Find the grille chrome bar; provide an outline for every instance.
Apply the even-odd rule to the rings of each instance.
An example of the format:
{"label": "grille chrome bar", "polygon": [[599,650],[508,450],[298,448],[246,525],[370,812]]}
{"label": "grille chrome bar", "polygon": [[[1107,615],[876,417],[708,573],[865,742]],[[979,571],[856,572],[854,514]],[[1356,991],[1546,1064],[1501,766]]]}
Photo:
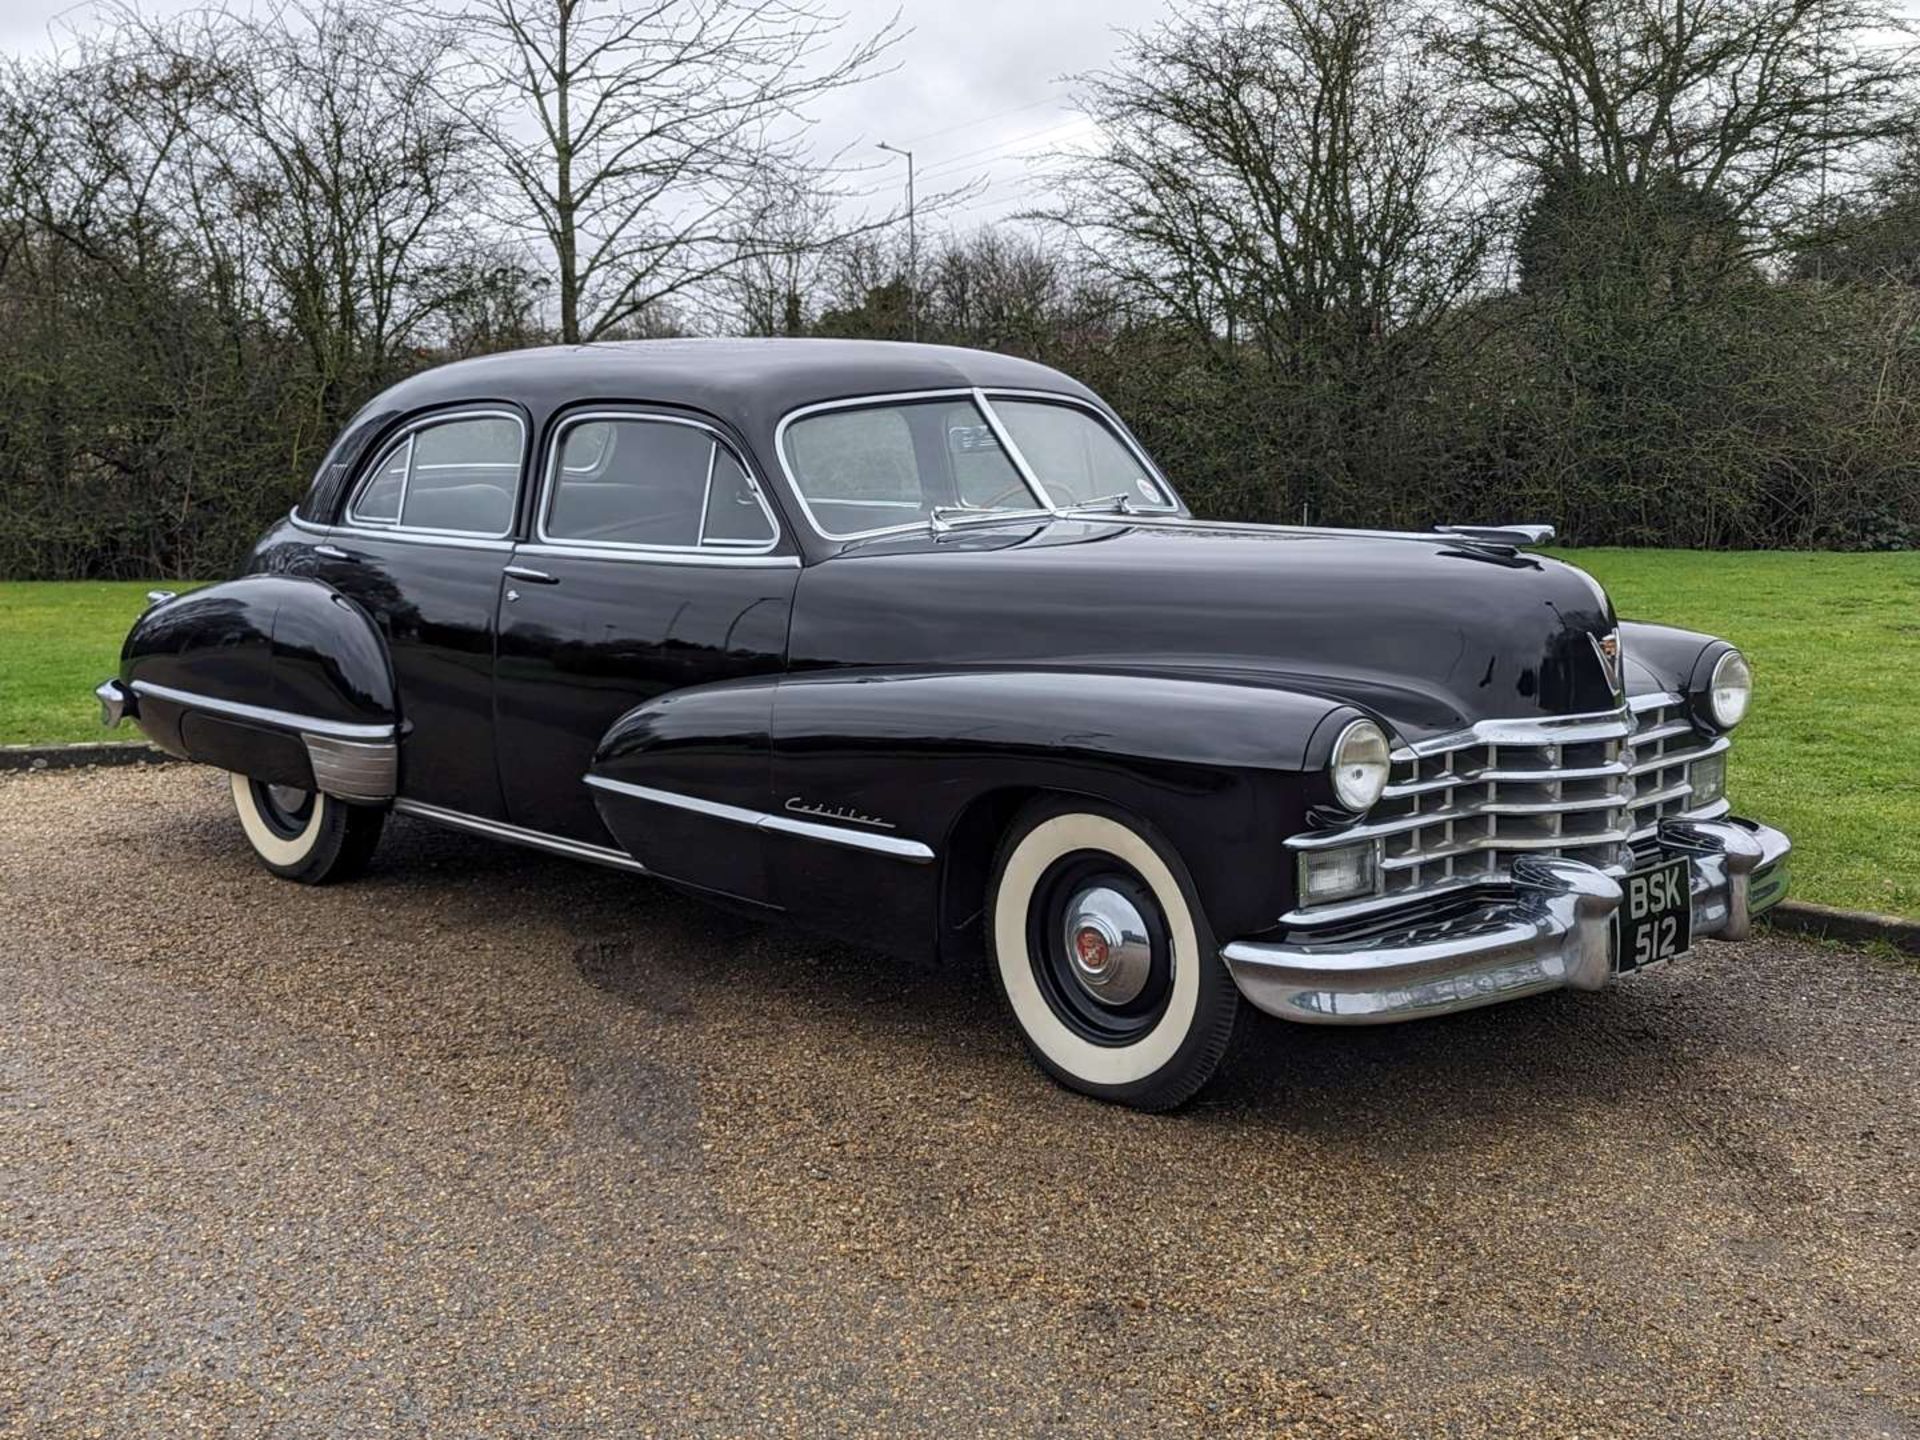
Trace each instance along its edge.
{"label": "grille chrome bar", "polygon": [[1601,765],[1568,768],[1547,772],[1536,770],[1488,770],[1476,772],[1450,772],[1432,780],[1387,785],[1382,792],[1382,799],[1396,799],[1448,789],[1464,783],[1494,782],[1523,783],[1540,782],[1544,777],[1565,781],[1603,778],[1628,774],[1629,767],[1620,761]]}

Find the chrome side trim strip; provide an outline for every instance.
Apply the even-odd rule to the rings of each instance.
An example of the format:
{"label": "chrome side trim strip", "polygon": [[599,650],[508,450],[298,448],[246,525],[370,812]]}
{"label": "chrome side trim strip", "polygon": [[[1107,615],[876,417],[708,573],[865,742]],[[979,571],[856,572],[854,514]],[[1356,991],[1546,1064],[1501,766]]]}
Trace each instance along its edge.
{"label": "chrome side trim strip", "polygon": [[872,852],[919,865],[934,860],[934,851],[923,843],[785,816],[597,776],[584,776],[587,785],[649,802],[698,813],[714,818],[759,829]]}
{"label": "chrome side trim strip", "polygon": [[350,741],[391,741],[395,735],[394,724],[359,724],[327,720],[272,708],[207,696],[136,679],[131,687],[136,695],[208,711],[238,719],[254,721],[317,736]]}
{"label": "chrome side trim strip", "polygon": [[779,815],[767,815],[758,823],[761,829],[872,852],[918,864],[930,863],[935,857],[932,849],[920,842],[867,833],[812,821],[805,821]]}
{"label": "chrome side trim strip", "polygon": [[459,812],[401,797],[393,802],[394,810],[449,827],[546,851],[560,855],[642,874],[648,873],[643,865],[623,852]]}

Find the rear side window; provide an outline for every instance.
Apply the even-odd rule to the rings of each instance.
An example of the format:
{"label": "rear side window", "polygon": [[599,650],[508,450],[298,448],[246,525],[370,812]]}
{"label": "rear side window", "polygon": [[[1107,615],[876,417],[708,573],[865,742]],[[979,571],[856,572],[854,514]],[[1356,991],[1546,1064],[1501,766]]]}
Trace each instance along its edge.
{"label": "rear side window", "polygon": [[500,537],[511,532],[524,447],[523,430],[516,416],[490,414],[451,418],[415,427],[393,444],[371,467],[348,508],[348,518],[352,523],[445,533]]}
{"label": "rear side window", "polygon": [[541,533],[547,541],[590,545],[685,550],[699,548],[763,551],[774,543],[778,535],[758,489],[733,452],[710,431],[698,425],[651,418],[601,417],[574,420],[561,431]]}

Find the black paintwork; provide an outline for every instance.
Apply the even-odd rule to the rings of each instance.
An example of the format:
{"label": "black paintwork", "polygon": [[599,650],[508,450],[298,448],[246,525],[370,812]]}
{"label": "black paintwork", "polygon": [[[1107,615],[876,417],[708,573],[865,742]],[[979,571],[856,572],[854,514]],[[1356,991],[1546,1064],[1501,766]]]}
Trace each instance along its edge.
{"label": "black paintwork", "polygon": [[[399,708],[385,645],[365,612],[323,582],[288,574],[256,574],[181,596],[154,607],[135,624],[122,651],[121,679],[129,685],[144,683],[347,724],[393,723]],[[260,739],[254,728],[192,724],[183,735],[183,706],[137,692],[141,727],[162,750],[280,782],[312,784],[303,749]]]}
{"label": "black paintwork", "polygon": [[[1342,725],[1368,714],[1405,742],[1458,730],[1482,718],[1588,713],[1618,705],[1592,641],[1618,624],[1601,587],[1560,561],[1447,538],[1201,524],[1186,518],[1048,518],[828,542],[799,522],[772,445],[780,418],[799,406],[845,397],[979,386],[1047,391],[1105,408],[1075,381],[1032,363],[980,352],[868,342],[645,342],[524,352],[447,365],[394,386],[347,426],[296,515],[263,538],[246,577],[159,608],[130,637],[125,675],[332,718],[397,717],[402,725],[401,796],[630,853],[661,876],[901,950],[975,934],[994,846],[1024,799],[1060,790],[1121,807],[1161,833],[1185,862],[1205,913],[1222,939],[1267,929],[1293,901],[1283,838],[1334,817],[1325,760]],[[597,556],[531,543],[540,462],[556,420],[571,408],[613,404],[701,418],[745,454],[781,516],[780,544],[754,563]],[[474,404],[514,406],[528,422],[516,538],[495,542],[409,541],[339,523],[349,488],[398,425]],[[1666,627],[1623,624],[1629,690],[1693,690],[1725,645]],[[930,846],[931,865],[764,829],[740,817],[788,815]],[[199,757],[281,779],[286,755],[230,735]],[[586,773],[733,808],[709,814],[585,786]],[[144,706],[141,721],[178,745],[178,716]],[[551,584],[503,580],[508,564],[539,570]]]}

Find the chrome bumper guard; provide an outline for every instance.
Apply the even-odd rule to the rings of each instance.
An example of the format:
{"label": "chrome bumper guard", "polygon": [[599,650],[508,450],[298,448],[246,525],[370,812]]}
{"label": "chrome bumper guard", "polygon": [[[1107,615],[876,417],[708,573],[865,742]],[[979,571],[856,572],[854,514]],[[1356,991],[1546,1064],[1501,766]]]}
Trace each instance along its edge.
{"label": "chrome bumper guard", "polygon": [[[1601,990],[1614,980],[1614,916],[1624,893],[1615,876],[1579,861],[1524,856],[1512,865],[1513,895],[1468,918],[1347,942],[1234,942],[1221,953],[1243,996],[1257,1008],[1284,1019],[1321,1024],[1385,1023],[1447,1013],[1557,988]],[[1657,831],[1663,859],[1691,859],[1693,937],[1738,940],[1749,935],[1753,919],[1786,896],[1790,842],[1783,832],[1732,817],[1722,820],[1667,820]]]}
{"label": "chrome bumper guard", "polygon": [[125,718],[137,714],[137,707],[131,695],[118,679],[108,679],[95,688],[94,695],[101,708],[101,724],[107,728],[116,728]]}

